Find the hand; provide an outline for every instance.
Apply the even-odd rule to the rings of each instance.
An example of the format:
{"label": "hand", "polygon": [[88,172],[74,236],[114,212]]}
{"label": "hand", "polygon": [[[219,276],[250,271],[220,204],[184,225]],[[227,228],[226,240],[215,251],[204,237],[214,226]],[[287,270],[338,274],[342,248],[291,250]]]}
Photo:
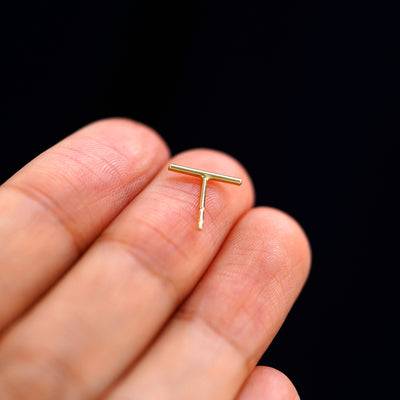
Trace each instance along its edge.
{"label": "hand", "polygon": [[[89,399],[123,400],[206,399],[274,400],[299,398],[294,387],[286,376],[271,368],[255,366],[277,332],[304,284],[310,266],[310,253],[307,239],[298,224],[284,213],[270,208],[252,208],[254,195],[251,181],[242,166],[228,155],[212,150],[200,149],[188,151],[169,159],[169,152],[163,140],[148,127],[122,119],[111,119],[93,123],[65,139],[36,158],[0,187],[0,399],[80,400]],[[167,171],[169,162],[243,178],[242,187],[210,181],[207,191],[204,231],[197,231],[198,203],[200,182],[197,178]]]}

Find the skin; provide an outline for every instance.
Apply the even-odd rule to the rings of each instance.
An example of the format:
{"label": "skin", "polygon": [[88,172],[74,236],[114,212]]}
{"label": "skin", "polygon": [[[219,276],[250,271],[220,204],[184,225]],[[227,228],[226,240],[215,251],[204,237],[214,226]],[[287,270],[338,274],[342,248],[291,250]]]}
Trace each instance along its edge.
{"label": "skin", "polygon": [[[109,119],[90,124],[37,157],[0,187],[0,242],[4,244],[0,250],[0,399],[62,399],[152,400],[183,399],[294,400],[299,398],[295,388],[285,375],[273,368],[255,366],[279,329],[301,290],[309,272],[311,256],[307,238],[300,226],[289,216],[278,210],[265,207],[254,207],[254,190],[249,176],[241,164],[227,154],[207,149],[193,149],[170,158],[169,149],[160,136],[144,125],[124,119]],[[197,231],[198,203],[200,184],[197,178],[171,172],[166,168],[170,162],[243,178],[241,187],[211,181],[207,189],[205,223],[203,231]]]}

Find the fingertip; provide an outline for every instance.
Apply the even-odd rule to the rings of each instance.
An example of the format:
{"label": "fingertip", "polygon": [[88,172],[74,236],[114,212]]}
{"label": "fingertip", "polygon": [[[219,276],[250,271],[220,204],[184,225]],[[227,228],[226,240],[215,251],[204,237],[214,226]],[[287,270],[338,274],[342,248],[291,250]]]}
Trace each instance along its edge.
{"label": "fingertip", "polygon": [[124,154],[130,151],[139,151],[148,153],[149,156],[155,155],[166,160],[170,157],[170,150],[167,144],[160,134],[151,127],[141,122],[131,119],[123,117],[111,117],[97,120],[86,125],[73,134],[68,138],[77,138],[75,136],[90,137],[99,141],[109,146],[114,145]]}
{"label": "fingertip", "polygon": [[246,218],[246,223],[252,226],[254,236],[263,237],[267,232],[269,235],[269,242],[274,244],[277,247],[273,253],[278,256],[288,258],[286,264],[292,268],[299,269],[299,276],[305,281],[309,274],[311,266],[312,255],[310,242],[304,230],[297,220],[287,213],[279,209],[264,206],[260,206],[254,208],[247,213]]}
{"label": "fingertip", "polygon": [[299,394],[290,379],[282,372],[274,368],[263,366],[257,366],[253,371],[243,386],[236,400],[300,400]]}

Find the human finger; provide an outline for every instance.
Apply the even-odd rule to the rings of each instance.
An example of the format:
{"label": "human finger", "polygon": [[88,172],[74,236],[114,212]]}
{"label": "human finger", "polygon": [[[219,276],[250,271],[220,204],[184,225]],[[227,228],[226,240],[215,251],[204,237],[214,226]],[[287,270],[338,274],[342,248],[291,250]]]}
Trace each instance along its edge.
{"label": "human finger", "polygon": [[141,124],[123,119],[110,119],[96,122],[85,127],[62,141],[32,161],[0,187],[0,242],[7,244],[2,246],[0,253],[0,329],[14,319],[55,282],[99,234],[148,183],[168,158],[168,150],[162,139],[151,129]]}
{"label": "human finger", "polygon": [[[148,346],[185,296],[190,292],[217,253],[226,236],[239,217],[253,205],[253,186],[243,167],[228,155],[213,150],[199,149],[180,154],[170,161],[178,164],[193,166],[200,169],[241,177],[244,183],[240,186],[210,181],[207,190],[205,224],[202,232],[197,229],[198,207],[201,179],[168,171],[167,164],[152,182],[127,206],[55,288],[23,319],[10,330],[0,345],[0,394],[7,389],[4,385],[5,378],[15,384],[11,386],[35,394],[36,382],[41,382],[40,398],[67,398],[82,399],[95,397],[118,377]],[[33,372],[29,362],[33,357],[41,365]]]}
{"label": "human finger", "polygon": [[264,366],[257,366],[251,373],[245,382],[238,395],[235,400],[301,400],[296,389],[293,384],[287,376],[281,372],[273,368]]}
{"label": "human finger", "polygon": [[140,398],[163,400],[172,399],[233,399],[236,394],[279,329],[303,285],[307,276],[310,262],[310,254],[307,239],[298,224],[284,213],[268,208],[256,208],[245,214],[231,232],[210,268],[188,299],[176,313],[153,345],[114,388],[109,399]]}

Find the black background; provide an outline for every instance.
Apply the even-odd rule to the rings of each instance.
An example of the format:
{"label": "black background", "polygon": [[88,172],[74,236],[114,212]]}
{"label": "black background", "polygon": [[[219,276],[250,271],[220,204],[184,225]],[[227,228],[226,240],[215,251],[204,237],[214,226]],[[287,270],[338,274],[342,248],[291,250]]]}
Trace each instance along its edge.
{"label": "black background", "polygon": [[46,1],[9,3],[1,6],[2,83],[1,90],[1,162],[0,179],[4,180],[40,152],[85,124],[102,117],[125,116],[147,123],[163,136],[174,153],[193,147],[211,147],[230,153],[243,163],[254,179],[258,204],[281,208],[295,217],[307,231],[313,250],[313,268],[305,288],[277,337],[260,362],[280,369],[292,379],[303,399],[380,398],[393,381],[391,369],[394,348],[387,345],[393,335],[391,325],[399,313],[390,311],[396,294],[389,283],[396,281],[398,234],[394,219],[396,202],[392,188],[397,187],[398,86],[394,84],[398,69],[396,58],[399,51],[397,13],[383,2],[329,1],[175,1],[117,0],[112,2],[96,1],[66,2]]}

